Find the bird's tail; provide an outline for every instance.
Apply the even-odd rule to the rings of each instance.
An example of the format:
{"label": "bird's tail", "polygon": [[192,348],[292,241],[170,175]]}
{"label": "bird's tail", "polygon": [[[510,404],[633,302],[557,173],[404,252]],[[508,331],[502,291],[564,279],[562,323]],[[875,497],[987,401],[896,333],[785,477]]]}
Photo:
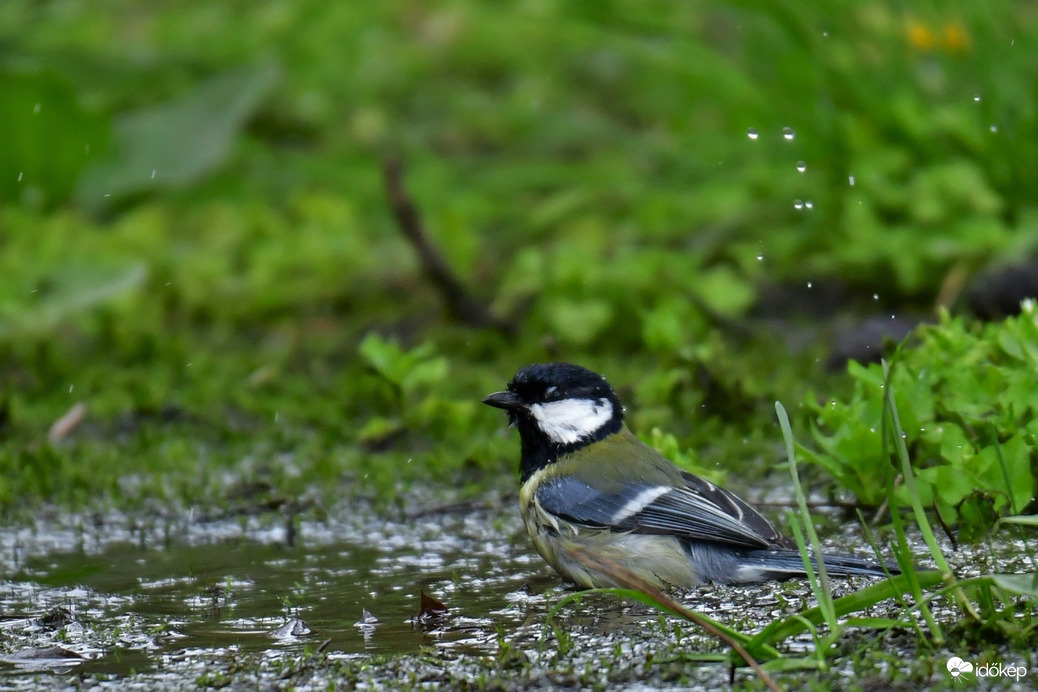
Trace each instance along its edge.
{"label": "bird's tail", "polygon": [[[740,554],[731,581],[735,583],[768,580],[781,580],[806,576],[804,563],[799,552],[795,550],[755,550]],[[889,563],[882,564],[874,560],[848,555],[824,554],[823,559],[828,576],[857,576],[884,577],[888,575],[897,575],[901,573],[898,567]],[[817,571],[817,560],[812,556],[810,561]]]}

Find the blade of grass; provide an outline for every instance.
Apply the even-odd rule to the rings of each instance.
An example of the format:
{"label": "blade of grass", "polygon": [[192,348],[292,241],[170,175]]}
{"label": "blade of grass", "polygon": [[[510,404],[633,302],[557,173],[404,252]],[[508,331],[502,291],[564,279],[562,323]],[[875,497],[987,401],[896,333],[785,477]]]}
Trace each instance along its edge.
{"label": "blade of grass", "polygon": [[[836,618],[864,609],[889,598],[913,591],[907,575],[899,575],[834,600],[833,607]],[[751,649],[764,644],[775,645],[788,638],[799,634],[808,629],[804,621],[817,625],[826,621],[820,607],[817,606],[785,619],[773,622],[758,633],[747,645]],[[936,571],[924,571],[916,573],[918,583],[928,587],[943,583],[943,575]]]}
{"label": "blade of grass", "polygon": [[[751,667],[766,686],[775,692],[781,692],[781,688],[760,665],[740,641],[746,639],[745,635],[729,636],[728,628],[722,627],[708,618],[686,608],[665,594],[659,589],[623,566],[609,559],[580,547],[564,547],[567,556],[594,572],[607,575],[613,581],[631,591],[625,595],[657,608],[661,608],[678,615],[692,622],[727,644],[747,665]],[[776,657],[781,655],[773,650]]]}
{"label": "blade of grass", "polygon": [[892,369],[885,359],[882,363],[884,375],[885,407],[891,418],[896,452],[901,465],[902,478],[908,492],[915,519],[926,543],[939,569],[943,572],[951,574],[951,570],[935,537],[919,496],[914,474],[910,461],[904,435],[893,392],[892,379]]}
{"label": "blade of grass", "polygon": [[[998,438],[997,430],[994,425],[989,423],[997,457],[1006,486],[1006,492],[1009,499],[1010,509],[1014,516],[1019,514],[1020,509],[1017,505],[1007,465]],[[1026,553],[1033,569],[1038,573],[1038,564],[1025,533],[1019,526],[1026,522],[1005,522],[1019,524],[1013,529],[1017,537],[1023,544]]]}
{"label": "blade of grass", "polygon": [[[829,651],[842,634],[843,628],[836,617],[832,604],[831,592],[823,586],[814,570],[804,537],[799,518],[792,511],[788,511],[788,521],[806,571],[808,580],[815,595],[827,627],[828,635],[822,636],[814,626],[809,627],[814,643],[814,655],[818,661],[820,669],[826,669],[828,664],[826,658]],[[820,550],[814,553],[819,554]]]}
{"label": "blade of grass", "polygon": [[1015,516],[1009,516],[1000,518],[996,523],[996,527],[1007,524],[1026,526],[1038,527],[1038,515],[1017,515]]}
{"label": "blade of grass", "polygon": [[[877,560],[882,567],[888,579],[893,576],[890,572],[886,561],[881,554],[874,536],[859,507],[856,511],[862,529],[865,540],[872,550]],[[896,595],[895,599],[899,604],[903,606],[905,602],[901,595]]]}
{"label": "blade of grass", "polygon": [[772,660],[765,663],[762,666],[765,670],[777,672],[792,672],[808,670],[819,670],[818,662],[814,659],[806,658],[786,658]]}
{"label": "blade of grass", "polygon": [[[894,496],[895,488],[893,469],[888,468],[885,474],[887,505],[890,509],[892,525],[895,533],[895,540],[892,546],[893,553],[907,585],[906,592],[912,595],[915,603],[924,603],[922,591],[923,586],[915,566],[911,547],[908,541],[903,520]],[[912,625],[923,642],[927,641],[927,635],[916,619],[912,618]],[[886,415],[884,415],[884,440],[886,433]],[[930,625],[931,616],[927,621]],[[886,449],[884,441],[884,454]],[[941,574],[939,571],[933,574]]]}
{"label": "blade of grass", "polygon": [[[901,425],[893,390],[892,378],[893,368],[884,358],[882,365],[884,376],[884,408],[890,417],[895,448],[901,467],[902,477],[906,487],[917,525],[940,571],[944,573],[946,579],[954,581],[954,576],[935,537],[922,504],[905,442],[905,434]],[[937,644],[944,643],[943,633],[928,607],[922,610]],[[957,600],[963,610],[976,620],[980,619],[964,595],[960,593]],[[891,507],[896,509],[897,505],[891,496]],[[910,567],[911,572],[915,567]]]}
{"label": "blade of grass", "polygon": [[781,402],[776,401],[775,406],[786,448],[787,457],[800,515],[814,555],[817,572],[817,578],[811,560],[807,555],[803,537],[796,522],[791,524],[816,600],[826,615],[826,619],[831,631],[837,631],[838,625],[833,609],[831,591],[820,542],[812,522],[803,490],[799,480],[796,463],[794,440],[787,413]]}
{"label": "blade of grass", "polygon": [[[740,644],[745,645],[751,641],[751,637],[698,612],[685,609],[678,603],[678,609],[673,608],[670,603],[655,600],[652,595],[630,588],[609,587],[587,589],[567,595],[558,601],[548,613],[545,625],[550,624],[560,611],[571,602],[578,601],[587,595],[606,594],[637,601],[666,613],[687,619],[686,612],[693,613],[698,617]],[[781,655],[779,651],[766,649],[762,651],[766,657],[776,657]]]}

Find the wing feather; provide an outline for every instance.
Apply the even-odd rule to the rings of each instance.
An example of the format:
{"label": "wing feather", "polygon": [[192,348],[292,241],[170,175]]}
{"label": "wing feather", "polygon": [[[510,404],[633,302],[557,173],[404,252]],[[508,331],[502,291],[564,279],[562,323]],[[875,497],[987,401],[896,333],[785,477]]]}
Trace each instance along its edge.
{"label": "wing feather", "polygon": [[708,541],[750,548],[766,548],[786,545],[789,540],[780,534],[754,509],[732,494],[692,474],[683,473],[684,487],[649,483],[629,483],[608,492],[586,484],[569,475],[545,480],[538,488],[536,496],[541,508],[571,523],[599,528],[650,534],[671,534],[690,539]]}

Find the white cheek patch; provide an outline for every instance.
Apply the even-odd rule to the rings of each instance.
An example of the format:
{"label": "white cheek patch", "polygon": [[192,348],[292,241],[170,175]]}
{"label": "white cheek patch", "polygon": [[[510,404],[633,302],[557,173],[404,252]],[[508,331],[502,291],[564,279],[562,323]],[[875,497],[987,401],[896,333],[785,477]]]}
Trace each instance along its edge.
{"label": "white cheek patch", "polygon": [[595,399],[568,399],[529,406],[529,411],[536,421],[539,428],[556,444],[572,444],[592,435],[613,419],[613,406],[607,398]]}

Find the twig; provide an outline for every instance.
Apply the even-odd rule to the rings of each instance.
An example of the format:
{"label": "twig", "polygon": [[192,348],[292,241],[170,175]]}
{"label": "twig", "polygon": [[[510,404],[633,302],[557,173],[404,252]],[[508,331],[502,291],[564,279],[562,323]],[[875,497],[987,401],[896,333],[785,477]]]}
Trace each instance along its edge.
{"label": "twig", "polygon": [[84,419],[87,411],[85,404],[82,402],[77,402],[60,418],[52,424],[48,432],[48,439],[51,444],[56,444],[72,432],[75,427]]}
{"label": "twig", "polygon": [[[874,526],[878,525],[889,508],[889,495],[881,502],[873,516],[870,525]],[[901,475],[898,473],[893,482],[893,486],[897,487],[900,481]],[[898,511],[897,508],[890,511]]]}
{"label": "twig", "polygon": [[952,551],[957,552],[959,547],[956,539],[951,529],[945,521],[937,507],[936,500],[931,505],[931,506],[938,522],[952,546]]}
{"label": "twig", "polygon": [[403,183],[403,167],[399,157],[391,156],[386,159],[384,166],[384,177],[389,201],[399,228],[415,250],[424,273],[442,297],[450,314],[465,324],[477,327],[490,327],[509,334],[517,332],[514,325],[491,314],[481,302],[472,297],[454,274],[438,249],[430,242],[418,211]]}

